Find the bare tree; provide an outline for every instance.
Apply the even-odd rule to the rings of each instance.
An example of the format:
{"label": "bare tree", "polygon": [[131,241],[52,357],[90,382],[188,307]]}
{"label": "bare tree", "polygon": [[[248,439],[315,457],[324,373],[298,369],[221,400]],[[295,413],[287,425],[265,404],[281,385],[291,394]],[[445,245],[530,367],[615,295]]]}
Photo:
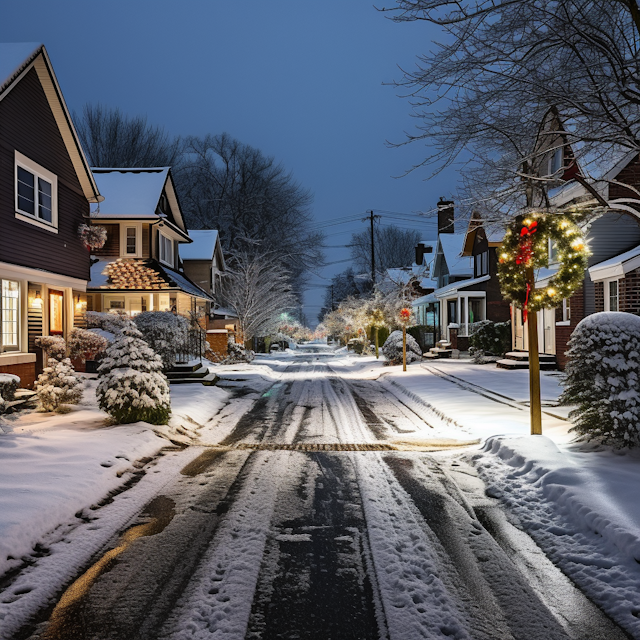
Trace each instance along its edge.
{"label": "bare tree", "polygon": [[[499,210],[505,214],[544,197],[548,185],[558,183],[538,171],[541,152],[548,152],[552,143],[569,147],[576,158],[615,156],[620,150],[640,151],[640,13],[636,0],[463,0],[457,3],[446,0],[398,0],[390,10],[392,19],[398,22],[422,20],[442,27],[443,41],[431,52],[419,57],[416,69],[406,71],[397,85],[409,99],[418,123],[417,132],[409,134],[405,142],[423,141],[433,148],[419,166],[430,165],[436,171],[457,161],[464,164],[465,194],[476,209]],[[542,132],[550,143],[539,145],[540,125],[553,112],[557,125]]]}
{"label": "bare tree", "polygon": [[321,234],[312,231],[311,196],[283,166],[257,149],[236,140],[227,134],[187,138],[182,162],[175,174],[188,226],[192,228],[212,228],[220,231],[224,249],[232,255],[240,251],[250,255],[261,255],[268,249],[291,275],[294,288],[299,292],[305,271],[320,265],[323,259]]}
{"label": "bare tree", "polygon": [[117,108],[111,109],[98,105],[85,104],[81,115],[74,113],[73,118],[84,150],[92,166],[101,167],[143,167],[172,166],[179,160],[181,148],[180,139],[169,136],[162,127],[149,125],[146,116],[128,117]]}
{"label": "bare tree", "polygon": [[236,254],[233,266],[227,273],[222,284],[222,297],[226,305],[237,313],[240,327],[241,338],[244,342],[256,336],[270,334],[273,325],[280,313],[293,309],[297,303],[291,289],[290,275],[275,257],[273,253],[266,253],[251,255],[245,252]]}
{"label": "bare tree", "polygon": [[341,302],[349,297],[356,298],[360,298],[368,295],[371,291],[371,282],[368,274],[364,277],[360,277],[355,273],[354,268],[350,267],[333,277],[325,292],[323,306],[317,318],[322,322],[324,317],[330,312],[338,308]]}
{"label": "bare tree", "polygon": [[[374,251],[376,272],[381,273],[391,268],[411,265],[414,259],[416,244],[421,240],[421,234],[416,230],[403,230],[394,225],[381,227],[377,225],[374,229]],[[371,236],[369,231],[364,231],[352,235],[350,244],[351,248],[351,256],[358,270],[369,272],[371,268]]]}

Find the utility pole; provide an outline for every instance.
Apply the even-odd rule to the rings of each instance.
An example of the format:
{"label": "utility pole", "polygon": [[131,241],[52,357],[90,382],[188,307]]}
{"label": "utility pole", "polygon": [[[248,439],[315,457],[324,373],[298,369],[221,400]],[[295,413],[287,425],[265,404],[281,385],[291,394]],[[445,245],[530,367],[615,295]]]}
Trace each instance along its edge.
{"label": "utility pole", "polygon": [[372,289],[375,288],[376,281],[375,272],[375,255],[374,232],[374,220],[378,219],[381,217],[374,214],[373,210],[371,210],[368,217],[363,219],[363,221],[370,220],[371,246],[371,271]]}

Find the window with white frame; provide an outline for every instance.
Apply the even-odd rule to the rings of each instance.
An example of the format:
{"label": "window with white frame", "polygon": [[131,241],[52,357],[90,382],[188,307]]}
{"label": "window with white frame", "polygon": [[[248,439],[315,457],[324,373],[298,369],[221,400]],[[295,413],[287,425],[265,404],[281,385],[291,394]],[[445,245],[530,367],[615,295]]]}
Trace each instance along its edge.
{"label": "window with white frame", "polygon": [[137,255],[137,227],[126,227],[125,232],[125,253],[128,255]]}
{"label": "window with white frame", "polygon": [[170,266],[173,266],[173,241],[169,238],[163,235],[164,234],[159,234],[159,257],[160,261]]}
{"label": "window with white frame", "polygon": [[556,322],[557,325],[569,325],[571,318],[571,313],[570,298],[563,298],[562,303],[561,313],[562,313],[561,319]]}
{"label": "window with white frame", "polygon": [[14,351],[19,349],[19,310],[20,288],[18,282],[9,280],[2,280],[1,293],[1,306],[0,306],[2,330],[1,334],[2,346],[2,351]]}
{"label": "window with white frame", "polygon": [[15,151],[15,205],[16,217],[20,219],[55,232],[57,224],[57,176],[23,155]]}
{"label": "window with white frame", "polygon": [[619,311],[619,281],[617,280],[609,280],[604,282],[604,311]]}

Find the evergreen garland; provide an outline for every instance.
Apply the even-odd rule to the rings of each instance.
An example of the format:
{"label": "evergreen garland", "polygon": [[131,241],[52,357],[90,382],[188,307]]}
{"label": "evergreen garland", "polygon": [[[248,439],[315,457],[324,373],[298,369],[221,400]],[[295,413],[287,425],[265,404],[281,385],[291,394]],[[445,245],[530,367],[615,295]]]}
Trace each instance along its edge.
{"label": "evergreen garland", "polygon": [[[556,308],[563,298],[568,298],[582,285],[589,253],[582,233],[571,214],[562,214],[534,212],[516,216],[506,231],[499,253],[498,275],[503,295],[513,306],[532,312],[545,308]],[[528,291],[526,271],[529,266],[536,270],[549,267],[549,240],[555,249],[559,267],[557,271],[545,287]]]}

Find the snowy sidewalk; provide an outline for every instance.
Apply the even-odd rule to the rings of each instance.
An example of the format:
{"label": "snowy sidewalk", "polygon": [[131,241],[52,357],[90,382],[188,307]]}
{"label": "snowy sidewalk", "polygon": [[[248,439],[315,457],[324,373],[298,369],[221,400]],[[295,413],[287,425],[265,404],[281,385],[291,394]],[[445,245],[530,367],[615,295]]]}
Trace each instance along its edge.
{"label": "snowy sidewalk", "polygon": [[[416,403],[428,422],[434,415],[443,417],[437,423],[438,437],[445,428],[449,437],[461,439],[473,437],[483,440],[482,449],[468,454],[488,487],[489,495],[500,499],[545,552],[587,595],[635,637],[640,639],[640,502],[637,498],[637,489],[640,485],[640,452],[618,451],[573,441],[566,407],[553,406],[561,391],[558,374],[541,374],[544,436],[529,436],[528,371],[504,371],[489,365],[482,366],[463,361],[412,364],[406,373],[399,367],[389,367],[379,378],[380,383],[399,398]],[[363,363],[362,372],[375,370]]]}

